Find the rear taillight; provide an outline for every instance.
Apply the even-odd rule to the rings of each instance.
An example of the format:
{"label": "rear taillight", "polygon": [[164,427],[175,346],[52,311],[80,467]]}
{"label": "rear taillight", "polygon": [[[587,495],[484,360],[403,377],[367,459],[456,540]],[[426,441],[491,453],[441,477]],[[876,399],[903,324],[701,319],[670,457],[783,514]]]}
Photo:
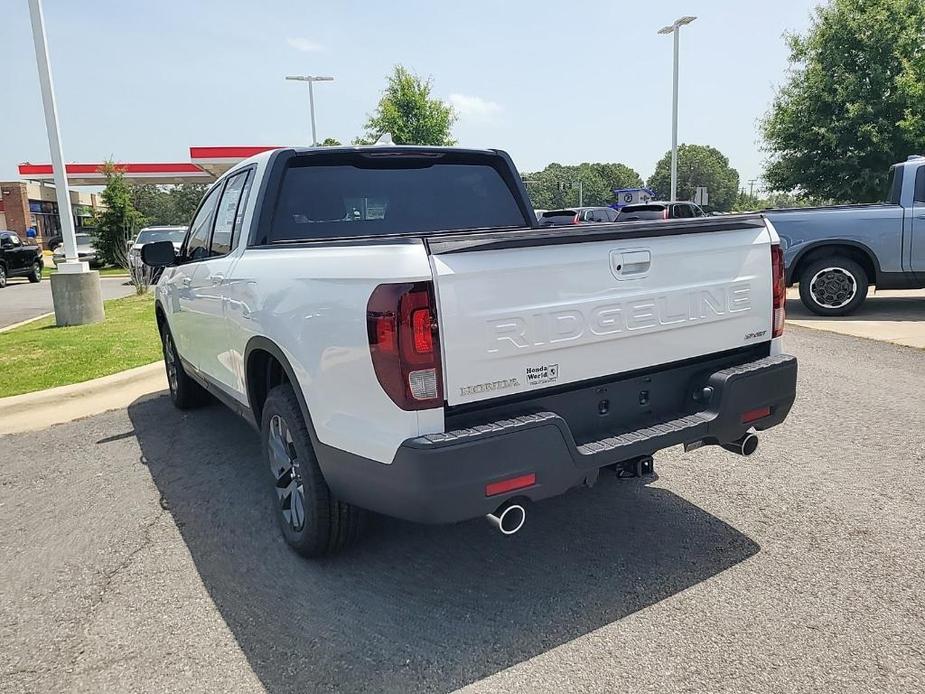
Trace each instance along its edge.
{"label": "rear taillight", "polygon": [[367,326],[370,350],[374,370],[382,388],[399,407],[406,410],[414,410],[438,407],[443,404],[441,364],[433,287],[431,282],[378,285],[370,297],[367,307]]}
{"label": "rear taillight", "polygon": [[668,210],[666,207],[663,211],[663,220],[667,220],[668,218]]}
{"label": "rear taillight", "polygon": [[786,294],[783,251],[779,245],[771,245],[772,284],[772,337],[778,337],[782,335],[784,330]]}

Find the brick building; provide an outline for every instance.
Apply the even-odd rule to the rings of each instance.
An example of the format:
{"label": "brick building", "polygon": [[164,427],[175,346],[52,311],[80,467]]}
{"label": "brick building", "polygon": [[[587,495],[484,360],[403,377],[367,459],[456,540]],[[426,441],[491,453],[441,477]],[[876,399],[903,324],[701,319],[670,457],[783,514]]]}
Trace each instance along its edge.
{"label": "brick building", "polygon": [[[60,234],[60,221],[54,187],[40,182],[11,181],[13,182],[0,182],[0,229],[7,229],[17,232],[24,240],[29,236],[27,232],[31,228],[35,229],[37,243],[44,245],[50,239]],[[70,194],[76,229],[78,232],[89,226],[94,212],[101,204],[99,194],[81,191],[71,190]]]}

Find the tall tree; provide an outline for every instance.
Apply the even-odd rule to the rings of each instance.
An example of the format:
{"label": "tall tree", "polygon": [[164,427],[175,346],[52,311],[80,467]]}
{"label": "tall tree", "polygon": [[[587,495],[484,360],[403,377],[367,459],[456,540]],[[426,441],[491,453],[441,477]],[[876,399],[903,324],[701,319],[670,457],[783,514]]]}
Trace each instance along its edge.
{"label": "tall tree", "polygon": [[143,214],[148,224],[181,225],[189,223],[195,210],[208,188],[206,184],[185,183],[171,186],[153,185],[147,184],[131,186],[132,204]]}
{"label": "tall tree", "polygon": [[833,0],[817,9],[806,35],[788,35],[791,65],[786,83],[779,89],[761,127],[770,158],[764,176],[773,189],[800,192],[845,203],[882,200],[886,192],[889,165],[925,148],[925,3],[920,0]]}
{"label": "tall tree", "polygon": [[168,192],[170,202],[171,214],[169,224],[182,225],[188,225],[191,221],[196,209],[210,187],[208,184],[194,183],[181,183],[171,187]]}
{"label": "tall tree", "polygon": [[456,120],[456,115],[451,106],[438,99],[431,97],[432,83],[430,79],[424,80],[400,65],[395,65],[375,112],[370,115],[364,128],[364,136],[355,140],[355,144],[368,144],[374,142],[384,133],[390,133],[395,144],[424,145],[439,145],[446,146],[456,144],[451,135],[451,129]]}
{"label": "tall tree", "polygon": [[101,169],[106,179],[106,185],[101,194],[103,205],[95,216],[94,243],[103,261],[108,264],[123,264],[128,243],[145,223],[145,217],[133,206],[130,188],[126,182],[123,174],[113,162],[107,162]]}
{"label": "tall tree", "polygon": [[554,209],[579,205],[579,180],[584,204],[590,206],[602,206],[616,202],[612,192],[614,188],[636,187],[642,185],[642,180],[636,171],[622,163],[585,163],[570,166],[552,163],[539,172],[522,174],[525,184],[535,208],[544,209]]}
{"label": "tall tree", "polygon": [[[739,190],[739,173],[729,165],[729,159],[713,146],[683,144],[678,147],[678,181],[677,194],[679,200],[693,200],[697,187],[706,186],[709,197],[709,207],[719,211],[729,211],[735,203]],[[656,164],[655,171],[648,181],[648,186],[654,190],[659,198],[667,200],[670,196],[671,187],[670,182],[671,154],[669,150]]]}
{"label": "tall tree", "polygon": [[331,137],[326,137],[323,141],[319,143],[319,146],[324,147],[334,147],[341,146],[342,143],[335,138]]}

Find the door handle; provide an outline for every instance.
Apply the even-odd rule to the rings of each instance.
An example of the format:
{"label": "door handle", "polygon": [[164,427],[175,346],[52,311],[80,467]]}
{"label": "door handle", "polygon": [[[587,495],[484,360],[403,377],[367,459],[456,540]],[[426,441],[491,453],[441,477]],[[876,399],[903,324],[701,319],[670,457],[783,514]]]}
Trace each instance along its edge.
{"label": "door handle", "polygon": [[611,264],[614,275],[619,279],[630,279],[643,276],[651,269],[651,253],[647,250],[633,250],[635,251],[613,252],[611,256]]}
{"label": "door handle", "polygon": [[192,283],[192,278],[187,276],[188,277],[183,277],[181,281],[182,283],[185,287],[189,287]]}
{"label": "door handle", "polygon": [[221,284],[224,280],[224,275],[220,273],[215,273],[217,274],[210,275],[210,279],[212,286],[217,286]]}

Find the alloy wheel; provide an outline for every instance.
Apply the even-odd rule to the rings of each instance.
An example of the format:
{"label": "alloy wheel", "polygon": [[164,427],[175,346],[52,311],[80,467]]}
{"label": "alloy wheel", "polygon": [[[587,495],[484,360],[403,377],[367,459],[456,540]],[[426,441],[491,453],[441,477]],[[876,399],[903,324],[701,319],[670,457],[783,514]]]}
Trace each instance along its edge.
{"label": "alloy wheel", "polygon": [[852,301],[857,293],[858,286],[857,281],[853,274],[843,268],[837,267],[829,267],[822,269],[814,275],[810,282],[810,296],[819,306],[829,309],[835,309],[843,307]]}
{"label": "alloy wheel", "polygon": [[279,415],[272,415],[269,424],[269,433],[267,441],[269,459],[272,472],[276,481],[276,492],[280,510],[285,521],[292,530],[297,532],[303,529],[305,521],[305,496],[299,460],[293,442],[291,431],[285,420]]}
{"label": "alloy wheel", "polygon": [[176,393],[178,385],[178,378],[176,358],[171,337],[169,332],[165,332],[163,338],[165,362],[169,385],[171,392]]}

